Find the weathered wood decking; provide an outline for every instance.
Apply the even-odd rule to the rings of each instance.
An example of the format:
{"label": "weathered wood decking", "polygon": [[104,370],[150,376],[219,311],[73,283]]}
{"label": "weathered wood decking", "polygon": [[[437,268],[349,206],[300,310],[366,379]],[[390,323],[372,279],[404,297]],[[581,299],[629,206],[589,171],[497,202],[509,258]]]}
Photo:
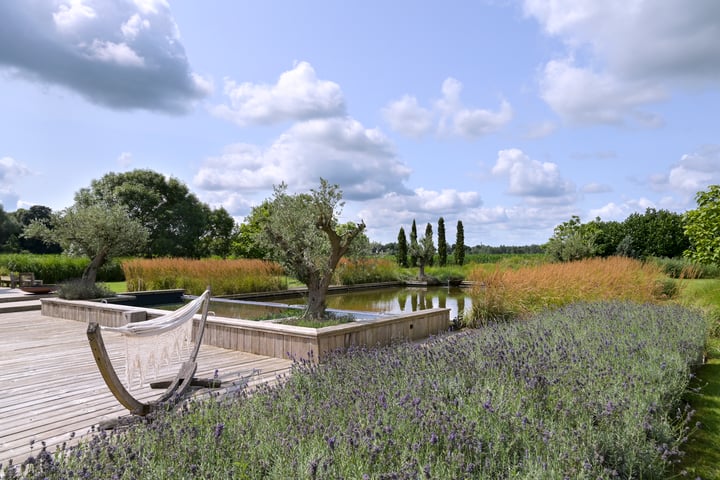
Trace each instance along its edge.
{"label": "weathered wood decking", "polygon": [[[85,332],[87,325],[82,322],[42,316],[40,311],[0,313],[0,464],[7,465],[9,458],[19,463],[29,456],[38,453],[44,441],[51,452],[64,442],[72,443],[89,432],[99,422],[126,415],[127,411],[119,404],[107,388],[93,360]],[[216,369],[225,386],[252,374],[251,384],[277,381],[278,376],[288,373],[291,361],[203,345],[198,356],[198,377],[213,377]],[[124,371],[122,360],[124,349],[122,340],[117,336],[108,334],[105,339],[109,354],[119,373]],[[135,396],[147,401],[161,393],[147,388],[132,391]],[[176,365],[161,371],[161,378],[173,376]]]}

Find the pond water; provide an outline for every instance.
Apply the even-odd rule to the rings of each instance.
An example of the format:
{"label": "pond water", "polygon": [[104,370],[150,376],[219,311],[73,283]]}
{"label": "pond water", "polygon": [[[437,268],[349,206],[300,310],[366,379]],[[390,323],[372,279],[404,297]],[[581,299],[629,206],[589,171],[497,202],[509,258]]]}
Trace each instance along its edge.
{"label": "pond water", "polygon": [[[328,309],[342,311],[355,311],[393,314],[411,312],[433,308],[450,308],[450,318],[455,319],[460,311],[464,315],[469,314],[472,304],[469,290],[461,288],[435,287],[395,287],[378,289],[349,291],[341,293],[329,294],[327,298]],[[303,298],[279,299],[272,303],[243,301],[222,299],[216,299],[211,302],[210,309],[218,316],[234,318],[253,319],[270,318],[284,308],[302,308],[305,302]]]}

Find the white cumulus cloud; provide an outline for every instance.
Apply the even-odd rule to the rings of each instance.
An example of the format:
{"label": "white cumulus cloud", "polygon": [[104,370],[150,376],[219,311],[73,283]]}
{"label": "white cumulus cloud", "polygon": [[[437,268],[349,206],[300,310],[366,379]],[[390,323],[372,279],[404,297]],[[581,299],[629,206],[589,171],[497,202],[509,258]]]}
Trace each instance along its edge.
{"label": "white cumulus cloud", "polygon": [[469,108],[462,103],[460,96],[463,86],[461,82],[454,78],[448,77],[441,86],[441,97],[433,102],[432,108],[422,107],[415,96],[405,95],[399,100],[392,101],[383,110],[383,114],[386,121],[394,131],[412,137],[419,137],[433,132],[439,135],[461,136],[470,139],[474,139],[497,132],[513,119],[513,109],[507,100],[502,100],[497,111],[479,108]]}
{"label": "white cumulus cloud", "polygon": [[275,84],[255,84],[247,82],[239,84],[229,78],[225,80],[224,92],[229,101],[229,105],[225,104],[214,107],[211,111],[217,116],[232,121],[241,126],[252,124],[272,124],[290,120],[292,121],[344,115],[345,109],[344,97],[338,84],[327,80],[319,80],[314,69],[308,62],[299,62],[293,69],[282,73]]}
{"label": "white cumulus cloud", "polygon": [[229,145],[220,156],[207,158],[194,177],[194,184],[204,190],[218,192],[244,192],[249,195],[266,190],[284,181],[293,191],[305,191],[316,187],[320,176],[340,186],[347,200],[362,200],[380,197],[389,192],[407,192],[403,183],[410,175],[410,168],[397,158],[393,145],[383,133],[376,129],[368,129],[354,119],[347,117],[336,117],[327,119],[315,119],[295,124],[280,136],[267,148],[246,144]]}
{"label": "white cumulus cloud", "polygon": [[558,38],[565,44],[567,59],[553,59],[546,64],[540,79],[541,96],[554,110],[570,123],[635,123],[652,127],[663,123],[658,115],[648,110],[651,106],[668,98],[674,88],[714,87],[720,79],[720,31],[717,27],[717,20],[720,16],[720,3],[712,0],[689,2],[682,0],[609,0],[605,1],[583,0],[525,0],[523,4],[525,14],[536,19],[547,34]]}
{"label": "white cumulus cloud", "polygon": [[655,174],[650,179],[651,186],[657,190],[664,191],[670,190],[681,194],[687,202],[694,202],[694,197],[697,192],[706,189],[709,185],[720,184],[720,145],[713,144],[704,146],[691,153],[684,154],[677,163],[672,166],[668,172]]}
{"label": "white cumulus cloud", "polygon": [[576,188],[573,183],[564,179],[560,173],[558,165],[551,162],[541,162],[531,158],[520,149],[507,149],[499,151],[496,163],[492,169],[493,174],[499,176],[507,176],[509,182],[508,187],[508,194],[524,197],[526,201],[542,203],[570,203],[575,200]]}
{"label": "white cumulus cloud", "polygon": [[18,178],[33,174],[27,166],[20,162],[9,156],[0,157],[0,200],[6,211],[14,210],[18,203],[19,197],[14,188],[15,183]]}

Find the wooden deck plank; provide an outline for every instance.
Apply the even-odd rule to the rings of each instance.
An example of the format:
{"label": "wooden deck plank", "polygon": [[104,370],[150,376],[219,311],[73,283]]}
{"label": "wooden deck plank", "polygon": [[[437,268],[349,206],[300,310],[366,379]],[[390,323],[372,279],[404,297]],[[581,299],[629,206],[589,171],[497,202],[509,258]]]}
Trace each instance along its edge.
{"label": "wooden deck plank", "polygon": [[[52,451],[63,443],[73,443],[90,432],[100,422],[127,415],[127,411],[119,404],[106,387],[92,357],[85,333],[87,325],[82,322],[41,316],[40,311],[0,313],[0,464],[6,464],[11,458],[16,464],[39,452],[41,441]],[[218,348],[205,345],[199,350],[197,376],[212,378],[217,371],[225,389],[233,388],[233,384],[254,373],[249,380],[251,385],[276,382],[279,376],[289,373],[291,361]],[[109,335],[105,338],[112,361],[121,376],[123,372],[124,344],[121,339]],[[146,402],[162,392],[144,387],[132,393]],[[173,376],[177,364],[161,369],[159,378],[169,378]]]}

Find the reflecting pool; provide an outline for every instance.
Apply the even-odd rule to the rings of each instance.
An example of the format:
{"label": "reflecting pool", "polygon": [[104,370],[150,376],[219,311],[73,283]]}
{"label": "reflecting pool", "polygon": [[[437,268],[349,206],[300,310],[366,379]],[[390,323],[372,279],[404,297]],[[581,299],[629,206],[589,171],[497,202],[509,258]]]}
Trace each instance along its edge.
{"label": "reflecting pool", "polygon": [[[472,307],[472,301],[468,289],[448,287],[394,287],[388,288],[365,290],[352,290],[340,293],[329,294],[327,298],[328,309],[342,311],[354,311],[384,313],[399,313],[412,312],[433,308],[450,308],[450,319],[455,319],[460,311],[463,315],[469,314]],[[255,319],[269,318],[280,310],[288,308],[302,308],[305,302],[304,297],[277,299],[273,303],[218,299],[214,299],[210,305],[210,309],[218,316],[234,318]]]}

